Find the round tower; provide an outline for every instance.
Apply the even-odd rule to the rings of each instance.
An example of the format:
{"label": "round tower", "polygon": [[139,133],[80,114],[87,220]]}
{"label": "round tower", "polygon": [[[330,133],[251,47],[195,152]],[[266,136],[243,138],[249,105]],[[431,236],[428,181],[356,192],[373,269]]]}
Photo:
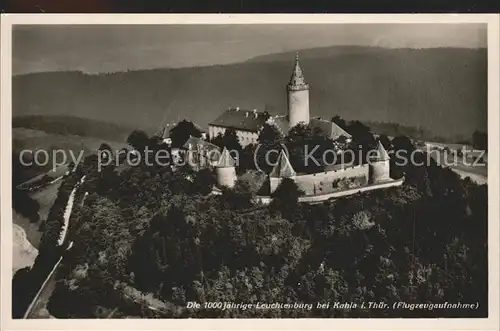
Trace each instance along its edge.
{"label": "round tower", "polygon": [[288,115],[289,128],[291,128],[302,122],[305,124],[309,124],[310,115],[309,114],[309,85],[305,81],[302,70],[299,63],[299,55],[297,51],[296,56],[295,65],[289,82],[287,86]]}
{"label": "round tower", "polygon": [[387,152],[379,140],[378,142],[377,155],[373,160],[369,160],[370,174],[370,183],[374,184],[384,182],[391,180],[390,175],[390,158]]}
{"label": "round tower", "polygon": [[226,186],[225,187],[233,188],[235,185],[237,179],[235,166],[235,162],[226,148],[224,148],[221,154],[219,161],[216,166],[216,170],[217,186],[220,187]]}

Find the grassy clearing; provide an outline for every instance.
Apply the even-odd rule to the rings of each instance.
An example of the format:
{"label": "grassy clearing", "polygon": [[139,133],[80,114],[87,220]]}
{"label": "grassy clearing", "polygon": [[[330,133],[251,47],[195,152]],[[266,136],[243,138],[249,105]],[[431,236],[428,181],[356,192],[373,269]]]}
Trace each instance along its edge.
{"label": "grassy clearing", "polygon": [[[41,220],[45,220],[47,216],[52,205],[57,195],[57,192],[62,182],[59,181],[35,192],[30,196],[34,199],[37,200],[40,205],[39,216]],[[21,228],[25,231],[27,239],[35,248],[39,248],[38,247],[42,234],[39,230],[40,225],[41,221],[34,223],[27,218],[21,215],[14,210],[13,211],[13,223]]]}
{"label": "grassy clearing", "polygon": [[38,250],[27,240],[26,234],[22,227],[16,224],[13,224],[13,262],[12,269],[14,274],[18,270],[33,264],[35,259],[38,254]]}

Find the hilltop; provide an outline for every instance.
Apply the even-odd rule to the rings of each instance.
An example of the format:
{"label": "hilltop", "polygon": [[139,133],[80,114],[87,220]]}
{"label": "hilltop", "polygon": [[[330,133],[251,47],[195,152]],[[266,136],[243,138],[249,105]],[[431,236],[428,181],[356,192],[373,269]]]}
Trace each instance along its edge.
{"label": "hilltop", "polygon": [[[440,48],[432,49],[391,49],[364,47],[329,47],[301,51],[301,64],[311,88],[311,115],[329,118],[337,114],[348,120],[389,122],[425,128],[434,135],[452,139],[469,138],[474,130],[486,130],[487,100],[487,49]],[[22,75],[13,77],[13,115],[39,114],[76,115],[90,119],[111,122],[118,125],[143,129],[160,126],[162,120],[171,121],[186,118],[204,126],[229,106],[239,106],[243,108],[267,110],[271,113],[283,113],[286,108],[285,86],[293,64],[293,52],[258,57],[239,64],[173,69],[156,69],[91,75],[78,72],[57,72]]]}

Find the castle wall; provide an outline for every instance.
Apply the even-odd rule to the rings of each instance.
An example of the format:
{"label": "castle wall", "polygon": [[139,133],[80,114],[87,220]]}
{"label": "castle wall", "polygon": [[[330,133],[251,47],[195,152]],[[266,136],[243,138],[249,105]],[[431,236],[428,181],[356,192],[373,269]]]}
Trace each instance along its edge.
{"label": "castle wall", "polygon": [[235,167],[221,167],[220,168],[216,168],[216,172],[217,182],[218,187],[222,187],[225,186],[230,188],[234,187],[235,184],[237,179]]}
{"label": "castle wall", "polygon": [[[303,196],[299,197],[299,202],[310,203],[319,203],[327,200],[340,198],[359,193],[364,192],[392,187],[400,186],[404,183],[404,178],[396,180],[392,180],[388,182],[368,185],[363,187],[325,194],[312,196]],[[269,196],[257,196],[256,200],[264,204],[269,204],[273,199]]]}
{"label": "castle wall", "polygon": [[309,108],[309,90],[301,90],[291,91],[289,90],[287,95],[288,99],[288,105],[289,127],[291,128],[295,126],[301,122],[308,124],[310,119]]}
{"label": "castle wall", "polygon": [[389,160],[385,160],[387,161],[374,162],[370,164],[370,182],[373,183],[378,183],[387,181],[391,180],[390,175],[390,167]]}
{"label": "castle wall", "polygon": [[[332,171],[303,175],[299,175],[292,178],[300,189],[305,192],[305,195],[316,195],[328,193],[337,190],[333,185],[335,181],[347,178],[361,177],[363,182],[367,184],[369,180],[369,166],[365,164]],[[270,178],[270,189],[271,193],[274,192],[281,182],[282,178]]]}

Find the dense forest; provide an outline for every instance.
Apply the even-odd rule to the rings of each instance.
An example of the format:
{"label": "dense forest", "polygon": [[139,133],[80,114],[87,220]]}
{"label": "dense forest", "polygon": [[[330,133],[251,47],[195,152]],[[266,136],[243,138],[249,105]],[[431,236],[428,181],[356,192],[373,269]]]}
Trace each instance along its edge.
{"label": "dense forest", "polygon": [[[57,318],[184,317],[485,317],[488,313],[487,185],[479,186],[436,164],[393,166],[393,177],[405,176],[404,186],[353,195],[346,198],[313,205],[298,203],[300,192],[292,181],[286,179],[273,195],[273,202],[268,205],[256,204],[253,199],[255,192],[248,181],[240,180],[233,189],[224,188],[221,195],[210,195],[215,179],[211,170],[195,172],[188,166],[173,168],[142,164],[134,167],[109,165],[100,172],[96,168],[96,156],[92,155],[66,177],[48,219],[39,254],[33,270],[21,269],[14,277],[14,293],[27,292],[24,281],[39,279],[45,270],[37,271],[43,262],[60,255],[60,247],[54,248],[55,234],[60,229],[62,207],[74,185],[84,175],[87,181],[79,188],[70,223],[68,240],[75,244],[66,254],[58,274],[59,280],[48,305],[49,313]],[[422,303],[479,303],[479,309],[402,310],[357,308],[353,309],[186,309],[188,301],[206,302],[215,301],[241,303],[313,303],[331,301],[360,303],[364,301]],[[386,149],[414,151],[415,147],[406,136],[382,139]],[[359,121],[350,124],[356,143],[367,143],[375,139]],[[157,148],[155,140],[136,132],[129,137],[129,142],[138,151],[148,145]],[[268,129],[258,139],[267,144],[275,143],[272,132]],[[289,137],[294,144],[303,133],[298,127]],[[223,145],[232,141],[229,135],[218,142]],[[419,151],[416,161],[427,156]]]}

